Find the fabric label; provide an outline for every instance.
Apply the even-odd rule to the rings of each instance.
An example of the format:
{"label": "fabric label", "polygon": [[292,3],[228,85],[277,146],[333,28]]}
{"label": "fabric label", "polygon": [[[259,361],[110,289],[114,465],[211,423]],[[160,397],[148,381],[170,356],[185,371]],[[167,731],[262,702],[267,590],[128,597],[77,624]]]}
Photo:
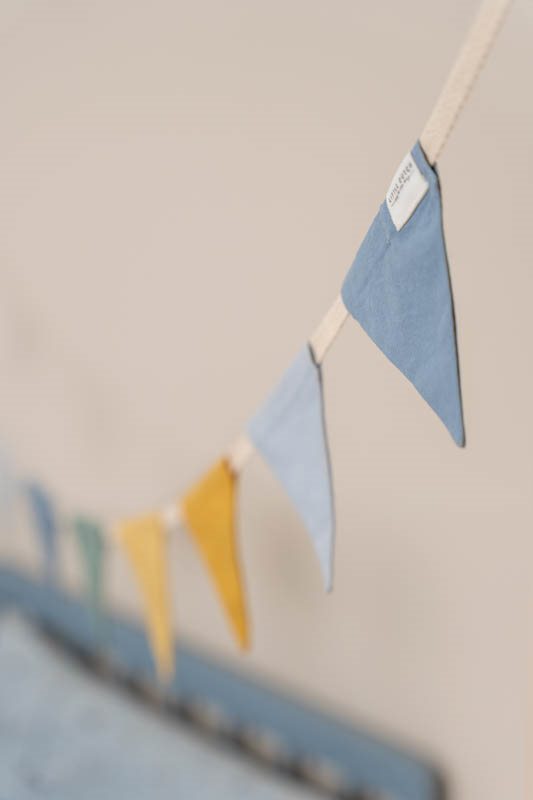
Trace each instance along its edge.
{"label": "fabric label", "polygon": [[386,195],[386,204],[395,227],[399,231],[409,219],[428,190],[429,185],[419,169],[411,154],[409,152],[402,161],[393,178]]}

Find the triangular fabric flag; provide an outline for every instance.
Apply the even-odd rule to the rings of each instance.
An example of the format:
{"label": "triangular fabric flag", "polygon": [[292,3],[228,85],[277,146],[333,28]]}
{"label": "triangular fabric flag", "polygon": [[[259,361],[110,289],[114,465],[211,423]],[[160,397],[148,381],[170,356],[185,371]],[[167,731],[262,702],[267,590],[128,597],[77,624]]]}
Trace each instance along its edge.
{"label": "triangular fabric flag", "polygon": [[309,532],[317,554],[327,590],[331,590],[333,581],[334,511],[331,471],[325,424],[321,371],[314,359],[310,347],[306,345],[286,372],[277,387],[251,421],[248,430],[253,443],[284,487]]}
{"label": "triangular fabric flag", "polygon": [[442,222],[441,196],[437,172],[428,164],[419,142],[402,162],[393,180],[386,197],[359,250],[342,287],[342,297],[347,309],[387,357],[401,370],[441,419],[458,445],[463,446],[465,441],[456,342],[454,312]]}
{"label": "triangular fabric flag", "polygon": [[249,637],[247,617],[235,529],[235,509],[236,477],[226,461],[221,460],[193,487],[181,501],[181,507],[185,523],[193,536],[210,573],[239,645],[244,649],[248,647]]}
{"label": "triangular fabric flag", "polygon": [[119,539],[129,559],[137,579],[144,600],[146,620],[151,647],[158,675],[161,680],[167,680],[172,676],[174,668],[174,649],[172,633],[170,600],[167,571],[167,538],[165,524],[160,515],[154,513],[145,516],[122,522],[117,529]]}
{"label": "triangular fabric flag", "polygon": [[45,576],[48,581],[53,582],[57,580],[58,567],[57,562],[57,546],[58,524],[52,500],[44,488],[36,482],[31,481],[25,484],[25,488],[34,520],[34,526],[38,536],[43,555]]}
{"label": "triangular fabric flag", "polygon": [[100,525],[91,519],[84,516],[78,515],[73,520],[73,526],[83,564],[85,575],[87,601],[96,627],[100,625],[102,610],[102,597],[104,541]]}

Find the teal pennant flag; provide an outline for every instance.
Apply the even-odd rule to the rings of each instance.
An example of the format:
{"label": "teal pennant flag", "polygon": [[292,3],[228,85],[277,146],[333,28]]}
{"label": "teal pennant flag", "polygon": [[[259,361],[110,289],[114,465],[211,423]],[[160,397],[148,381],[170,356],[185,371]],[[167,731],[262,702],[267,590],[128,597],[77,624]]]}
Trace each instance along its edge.
{"label": "teal pennant flag", "polygon": [[77,541],[85,576],[87,604],[96,623],[101,622],[102,612],[103,565],[104,561],[104,540],[101,527],[97,522],[79,514],[73,521],[73,527]]}

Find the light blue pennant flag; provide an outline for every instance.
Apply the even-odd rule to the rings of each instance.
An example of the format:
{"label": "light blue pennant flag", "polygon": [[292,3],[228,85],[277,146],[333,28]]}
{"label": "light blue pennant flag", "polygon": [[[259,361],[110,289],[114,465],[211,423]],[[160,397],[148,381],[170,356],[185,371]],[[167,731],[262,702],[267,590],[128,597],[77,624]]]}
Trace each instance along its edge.
{"label": "light blue pennant flag", "polygon": [[453,304],[442,223],[441,196],[437,172],[428,163],[418,142],[409,155],[403,160],[390,186],[385,199],[360,248],[342,287],[342,298],[348,310],[382,351],[412,383],[441,419],[458,445],[463,446],[465,441],[457,353]]}
{"label": "light blue pennant flag", "polygon": [[254,444],[283,486],[303,521],[311,537],[319,560],[327,590],[332,588],[334,528],[334,514],[330,463],[326,436],[321,375],[320,367],[315,363],[310,347],[306,345],[286,372],[278,386],[249,424],[249,435]]}
{"label": "light blue pennant flag", "polygon": [[30,481],[25,486],[26,491],[33,517],[35,529],[39,539],[43,554],[45,575],[46,579],[53,582],[57,579],[57,540],[58,528],[56,515],[51,498],[43,487],[34,481]]}

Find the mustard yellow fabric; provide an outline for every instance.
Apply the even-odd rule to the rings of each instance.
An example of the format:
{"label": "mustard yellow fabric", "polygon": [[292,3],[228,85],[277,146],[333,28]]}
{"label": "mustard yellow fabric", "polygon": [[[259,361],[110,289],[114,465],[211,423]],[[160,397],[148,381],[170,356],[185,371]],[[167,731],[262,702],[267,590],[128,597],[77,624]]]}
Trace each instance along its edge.
{"label": "mustard yellow fabric", "polygon": [[249,635],[243,587],[238,557],[235,526],[235,508],[236,478],[226,461],[221,460],[192,488],[182,501],[182,511],[187,526],[194,539],[207,566],[240,647],[246,649],[249,644]]}
{"label": "mustard yellow fabric", "polygon": [[145,607],[145,615],[149,639],[158,675],[161,680],[167,680],[172,676],[174,669],[174,649],[172,633],[170,602],[167,571],[166,532],[163,520],[156,514],[149,514],[142,517],[122,522],[118,527],[118,537],[128,557],[139,584]]}

